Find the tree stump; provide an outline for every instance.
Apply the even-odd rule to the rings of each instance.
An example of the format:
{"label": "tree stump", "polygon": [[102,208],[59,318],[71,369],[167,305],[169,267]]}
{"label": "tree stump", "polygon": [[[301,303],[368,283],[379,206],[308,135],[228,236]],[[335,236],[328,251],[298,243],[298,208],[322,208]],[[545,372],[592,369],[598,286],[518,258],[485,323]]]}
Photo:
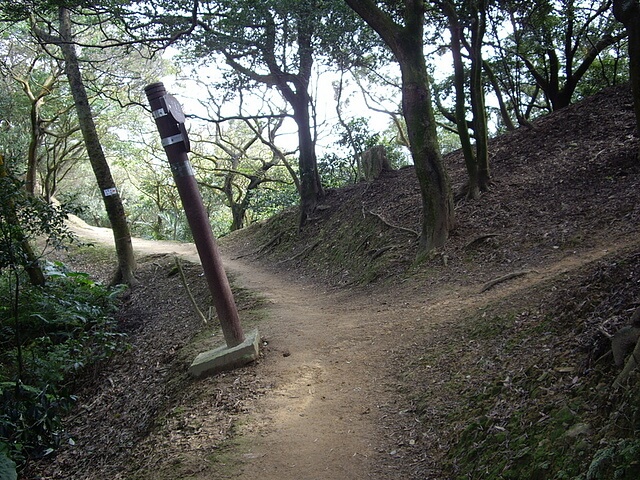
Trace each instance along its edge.
{"label": "tree stump", "polygon": [[363,152],[361,157],[362,161],[363,176],[366,181],[372,181],[378,178],[383,171],[393,170],[386,155],[386,151],[384,145],[376,145]]}

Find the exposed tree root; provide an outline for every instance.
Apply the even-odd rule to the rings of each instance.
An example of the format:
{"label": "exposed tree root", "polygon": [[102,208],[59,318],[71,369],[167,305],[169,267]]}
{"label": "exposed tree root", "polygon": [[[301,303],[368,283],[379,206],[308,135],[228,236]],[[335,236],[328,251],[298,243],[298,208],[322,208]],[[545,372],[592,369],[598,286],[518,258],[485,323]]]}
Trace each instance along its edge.
{"label": "exposed tree root", "polygon": [[293,256],[287,259],[281,261],[276,264],[278,265],[291,261],[295,260],[305,255],[311,251],[315,248],[320,244],[320,241],[318,240],[304,249],[300,252]]}
{"label": "exposed tree root", "polygon": [[492,280],[486,283],[482,288],[479,293],[483,293],[489,290],[497,285],[506,281],[526,275],[530,273],[535,272],[535,270],[524,270],[522,271],[518,271],[507,274]]}
{"label": "exposed tree root", "polygon": [[279,244],[285,232],[281,230],[277,235],[264,245],[259,248],[257,252],[258,253],[264,253],[269,250],[270,250]]}
{"label": "exposed tree root", "polygon": [[368,211],[368,213],[377,218],[386,225],[392,228],[401,230],[407,232],[411,233],[417,237],[417,238],[420,237],[420,233],[414,230],[404,227],[392,224],[387,221],[380,215],[372,211]]}
{"label": "exposed tree root", "polygon": [[388,251],[395,247],[395,245],[389,245],[391,246],[386,246],[376,250],[372,252],[371,257],[372,261],[373,260],[379,257]]}
{"label": "exposed tree root", "polygon": [[286,231],[281,231],[266,243],[260,247],[255,251],[234,257],[234,259],[240,259],[249,256],[256,255],[261,256],[265,254],[279,244],[282,238]]}
{"label": "exposed tree root", "polygon": [[463,184],[454,195],[454,202],[456,205],[464,201],[471,200],[471,201],[476,200],[480,197],[480,191],[479,187],[475,187],[472,191],[468,183]]}
{"label": "exposed tree root", "polygon": [[470,248],[474,247],[483,242],[491,238],[501,236],[501,234],[493,233],[487,233],[489,234],[484,234],[477,237],[473,239],[464,246],[465,251],[466,250]]}

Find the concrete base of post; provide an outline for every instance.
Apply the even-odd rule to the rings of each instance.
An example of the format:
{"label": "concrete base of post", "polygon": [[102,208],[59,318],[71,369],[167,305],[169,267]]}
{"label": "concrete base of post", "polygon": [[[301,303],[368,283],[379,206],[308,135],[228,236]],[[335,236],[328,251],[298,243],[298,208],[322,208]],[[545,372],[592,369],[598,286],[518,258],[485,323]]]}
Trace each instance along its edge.
{"label": "concrete base of post", "polygon": [[246,335],[244,342],[234,347],[229,347],[225,345],[212,350],[201,353],[197,356],[189,368],[188,373],[195,377],[200,377],[217,373],[222,371],[229,370],[243,366],[257,359],[259,355],[259,347],[260,337],[257,329]]}

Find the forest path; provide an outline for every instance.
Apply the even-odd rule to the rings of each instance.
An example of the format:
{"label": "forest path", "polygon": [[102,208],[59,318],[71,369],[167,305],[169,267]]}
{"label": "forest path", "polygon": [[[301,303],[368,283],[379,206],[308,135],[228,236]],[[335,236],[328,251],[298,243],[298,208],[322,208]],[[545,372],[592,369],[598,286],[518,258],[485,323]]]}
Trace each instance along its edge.
{"label": "forest path", "polygon": [[381,405],[388,403],[383,386],[379,384],[381,354],[378,339],[383,327],[369,311],[371,307],[353,300],[348,291],[330,292],[296,278],[284,278],[243,262],[226,259],[225,263],[244,286],[261,293],[268,301],[268,320],[260,324],[261,335],[268,343],[269,352],[257,366],[258,376],[270,380],[272,387],[264,397],[258,399],[251,416],[239,429],[246,443],[241,478],[292,479],[367,478],[372,457],[378,454],[378,420],[381,414]]}
{"label": "forest path", "polygon": [[[258,325],[264,345],[262,358],[250,368],[260,383],[267,386],[261,394],[242,403],[244,411],[235,422],[236,428],[231,450],[226,452],[228,477],[203,469],[188,478],[200,480],[218,478],[281,480],[376,479],[418,479],[412,472],[412,462],[430,462],[430,448],[437,448],[437,439],[419,438],[408,400],[397,390],[402,383],[398,357],[404,350],[413,351],[440,326],[452,326],[471,312],[497,300],[598,259],[629,244],[624,240],[604,248],[594,248],[570,254],[560,260],[534,270],[528,275],[502,284],[497,288],[480,294],[480,285],[463,287],[446,284],[428,287],[410,283],[387,290],[378,285],[371,289],[329,289],[283,269],[269,268],[229,254],[223,255],[223,263],[238,285],[256,292],[266,299],[266,316]],[[132,239],[136,255],[174,254],[192,262],[200,262],[193,244]],[[73,228],[80,237],[98,243],[114,245],[111,230],[74,223]],[[437,385],[442,374],[435,366],[430,381]],[[435,475],[421,478],[439,478]]]}
{"label": "forest path", "polygon": [[[389,376],[388,356],[410,335],[409,318],[402,318],[402,331],[397,331],[397,301],[377,292],[375,298],[351,289],[331,290],[282,272],[272,271],[243,259],[235,259],[223,254],[223,264],[236,283],[257,293],[266,299],[266,320],[260,321],[259,330],[264,343],[263,357],[254,367],[256,376],[269,386],[264,395],[250,401],[248,416],[238,421],[236,450],[230,454],[239,471],[233,473],[233,478],[295,480],[389,478],[375,469],[388,462],[383,468],[396,470],[393,478],[404,478],[394,465],[393,436],[389,432],[403,408],[394,390],[394,381]],[[200,262],[194,245],[134,238],[132,242],[136,255],[175,254],[189,261]],[[80,238],[91,242],[114,245],[111,229],[92,227],[77,219],[72,220],[73,229]],[[211,479],[210,472],[201,472],[197,479]]]}

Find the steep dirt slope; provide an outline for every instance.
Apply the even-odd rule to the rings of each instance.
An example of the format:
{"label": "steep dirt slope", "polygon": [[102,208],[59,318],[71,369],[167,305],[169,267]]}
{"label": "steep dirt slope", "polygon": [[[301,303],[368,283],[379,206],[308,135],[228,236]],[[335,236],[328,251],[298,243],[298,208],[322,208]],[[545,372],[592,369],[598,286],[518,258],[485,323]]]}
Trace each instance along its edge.
{"label": "steep dirt slope", "polygon": [[[561,258],[576,247],[588,248],[636,228],[638,221],[637,195],[638,139],[634,134],[633,107],[626,87],[615,87],[536,121],[531,129],[521,128],[492,140],[490,144],[493,189],[476,202],[463,202],[456,206],[457,227],[442,254],[448,258],[447,267],[435,276],[429,269],[429,276],[436,281],[480,282],[497,269],[505,272]],[[282,263],[284,267],[303,269],[310,275],[327,280],[334,285],[354,284],[396,275],[410,269],[415,258],[415,233],[420,229],[420,196],[412,167],[390,172],[372,184],[360,184],[330,192],[314,223],[299,236],[293,216],[286,213],[273,221],[253,226],[240,234],[235,248],[243,242],[252,242],[264,246],[258,257]],[[466,179],[463,160],[459,152],[445,157],[454,189],[460,188]],[[478,239],[483,235],[491,235],[484,242]]]}

